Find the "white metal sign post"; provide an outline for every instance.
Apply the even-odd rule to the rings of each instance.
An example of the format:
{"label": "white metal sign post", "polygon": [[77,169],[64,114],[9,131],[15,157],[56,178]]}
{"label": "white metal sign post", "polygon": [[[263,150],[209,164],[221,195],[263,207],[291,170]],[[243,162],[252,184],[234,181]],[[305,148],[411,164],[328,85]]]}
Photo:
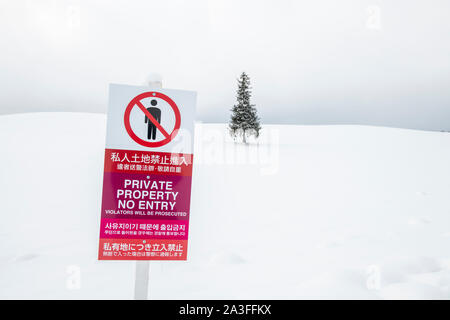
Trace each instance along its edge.
{"label": "white metal sign post", "polygon": [[136,261],[135,272],[135,278],[134,299],[137,300],[147,300],[148,296],[149,278],[150,266],[150,262],[148,261]]}
{"label": "white metal sign post", "polygon": [[[136,300],[147,300],[148,298],[149,279],[150,265],[150,261],[146,260],[141,261],[136,261],[135,272],[135,276],[134,299]],[[150,88],[162,88],[162,79],[154,75],[149,75],[148,80],[148,84]]]}

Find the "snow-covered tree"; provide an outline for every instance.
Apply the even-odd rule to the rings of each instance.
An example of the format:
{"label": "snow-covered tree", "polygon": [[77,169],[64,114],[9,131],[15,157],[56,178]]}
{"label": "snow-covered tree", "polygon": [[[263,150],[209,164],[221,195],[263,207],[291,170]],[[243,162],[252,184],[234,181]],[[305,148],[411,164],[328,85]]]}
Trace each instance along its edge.
{"label": "snow-covered tree", "polygon": [[237,100],[237,104],[231,109],[232,113],[229,128],[231,136],[235,138],[238,136],[242,136],[244,143],[247,143],[246,136],[254,135],[257,139],[261,128],[259,118],[255,106],[250,103],[251,91],[249,76],[244,71],[238,80]]}

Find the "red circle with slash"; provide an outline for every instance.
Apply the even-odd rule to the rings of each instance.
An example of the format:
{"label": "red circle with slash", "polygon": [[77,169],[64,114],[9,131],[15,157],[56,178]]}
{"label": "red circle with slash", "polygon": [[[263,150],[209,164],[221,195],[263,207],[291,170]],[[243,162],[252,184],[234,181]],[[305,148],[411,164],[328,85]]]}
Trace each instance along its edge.
{"label": "red circle with slash", "polygon": [[[159,147],[164,145],[170,142],[177,134],[181,124],[181,117],[180,112],[177,106],[173,100],[165,94],[158,92],[145,92],[133,98],[127,106],[124,115],[124,124],[127,132],[132,139],[137,143],[144,146],[149,147]],[[153,142],[146,141],[138,137],[134,132],[131,127],[130,122],[130,116],[132,109],[137,105],[141,110],[147,117],[157,128],[163,135],[165,139],[159,141]],[[144,106],[141,101],[146,98],[151,98],[159,98],[167,102],[170,106],[174,112],[175,116],[175,126],[170,134],[162,127]]]}

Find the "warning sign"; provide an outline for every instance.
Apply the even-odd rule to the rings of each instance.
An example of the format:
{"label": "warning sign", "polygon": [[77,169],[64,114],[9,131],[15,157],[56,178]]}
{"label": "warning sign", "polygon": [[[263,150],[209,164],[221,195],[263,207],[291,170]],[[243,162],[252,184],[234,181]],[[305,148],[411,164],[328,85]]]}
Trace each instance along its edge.
{"label": "warning sign", "polygon": [[193,150],[194,117],[196,93],[187,91],[160,89],[156,90],[147,88],[114,84],[110,86],[107,127],[99,248],[98,259],[103,260],[186,260],[189,224]]}

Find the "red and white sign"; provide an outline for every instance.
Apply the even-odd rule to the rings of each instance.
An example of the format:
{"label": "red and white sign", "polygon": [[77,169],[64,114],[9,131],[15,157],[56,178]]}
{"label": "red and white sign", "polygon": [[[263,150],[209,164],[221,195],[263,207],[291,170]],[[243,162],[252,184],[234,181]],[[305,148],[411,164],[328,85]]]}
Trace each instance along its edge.
{"label": "red and white sign", "polygon": [[111,84],[110,88],[101,215],[99,249],[98,256],[99,260],[187,260],[187,255],[193,152],[193,142],[196,92],[162,89]]}

